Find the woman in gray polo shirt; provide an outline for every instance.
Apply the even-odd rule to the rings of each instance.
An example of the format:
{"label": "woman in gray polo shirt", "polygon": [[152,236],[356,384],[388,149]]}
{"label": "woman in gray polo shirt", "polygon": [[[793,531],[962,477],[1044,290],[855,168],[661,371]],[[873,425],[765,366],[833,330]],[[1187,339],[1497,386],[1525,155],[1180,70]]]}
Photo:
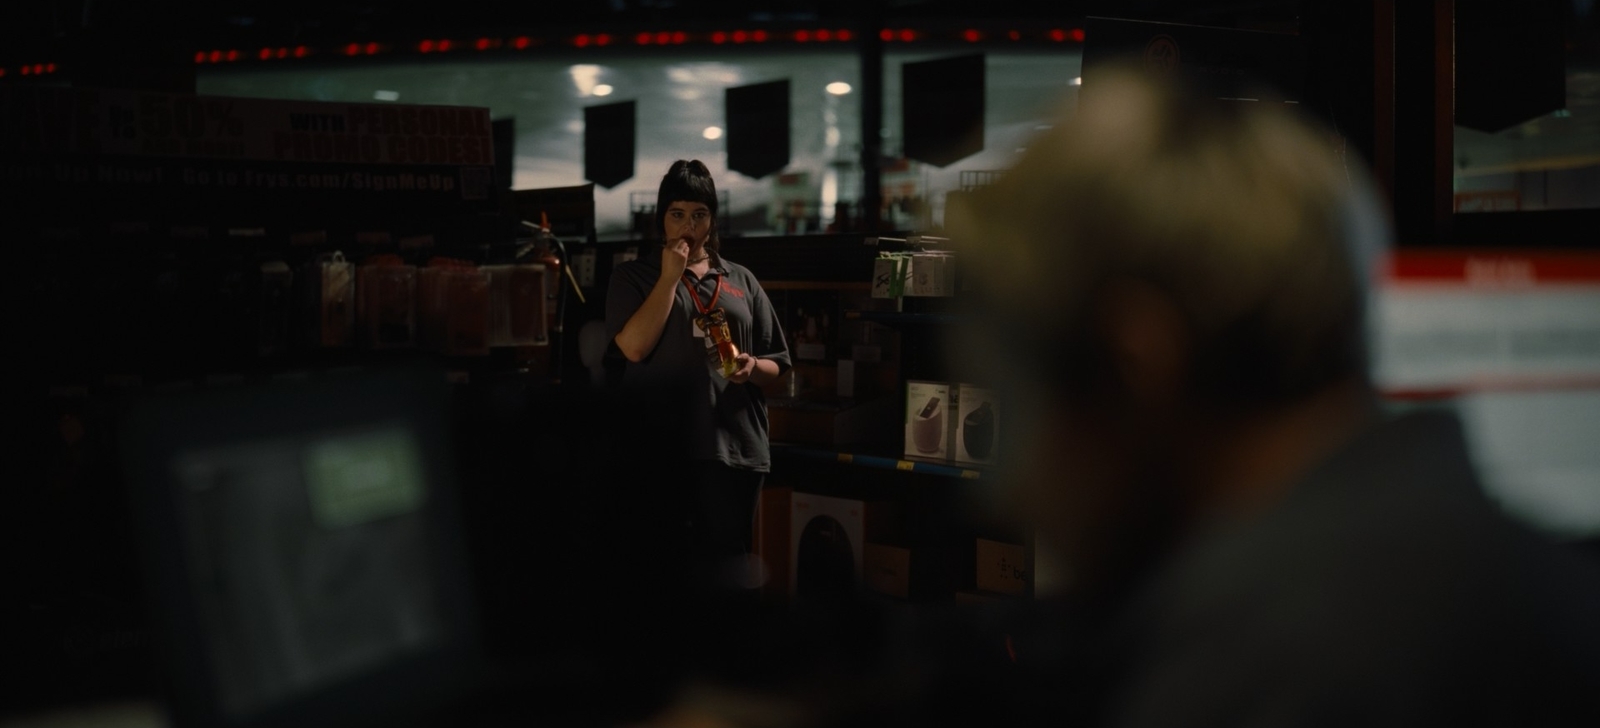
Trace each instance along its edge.
{"label": "woman in gray polo shirt", "polygon": [[693,486],[685,495],[690,547],[716,588],[752,589],[750,555],[756,497],[770,465],[767,410],[761,386],[775,380],[790,368],[791,360],[778,317],[762,287],[748,269],[720,256],[716,228],[718,199],[710,171],[698,160],[677,160],[664,175],[658,191],[657,222],[663,234],[661,247],[615,268],[608,287],[606,331],[627,362],[621,380],[623,388],[641,387],[656,391],[675,386],[689,392],[688,411],[684,413],[687,463]]}

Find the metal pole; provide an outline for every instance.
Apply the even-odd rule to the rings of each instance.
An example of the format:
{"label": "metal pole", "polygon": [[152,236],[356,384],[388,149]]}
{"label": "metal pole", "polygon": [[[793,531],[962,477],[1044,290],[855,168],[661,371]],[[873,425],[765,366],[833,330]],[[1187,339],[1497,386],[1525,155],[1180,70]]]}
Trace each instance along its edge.
{"label": "metal pole", "polygon": [[861,103],[861,150],[862,190],[860,210],[863,231],[872,232],[880,230],[882,137],[883,115],[883,42],[880,34],[884,26],[883,0],[871,0],[860,27]]}

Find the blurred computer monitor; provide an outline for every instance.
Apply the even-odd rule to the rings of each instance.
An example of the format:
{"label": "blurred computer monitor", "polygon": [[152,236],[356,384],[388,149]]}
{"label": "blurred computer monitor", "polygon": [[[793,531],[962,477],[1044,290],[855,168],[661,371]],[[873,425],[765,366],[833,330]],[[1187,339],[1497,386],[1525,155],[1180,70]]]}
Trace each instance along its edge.
{"label": "blurred computer monitor", "polygon": [[241,728],[372,725],[446,704],[471,688],[480,665],[480,642],[451,459],[448,385],[442,373],[421,368],[328,374],[149,396],[132,404],[121,428],[122,455],[144,559],[151,631],[164,674],[172,725]]}

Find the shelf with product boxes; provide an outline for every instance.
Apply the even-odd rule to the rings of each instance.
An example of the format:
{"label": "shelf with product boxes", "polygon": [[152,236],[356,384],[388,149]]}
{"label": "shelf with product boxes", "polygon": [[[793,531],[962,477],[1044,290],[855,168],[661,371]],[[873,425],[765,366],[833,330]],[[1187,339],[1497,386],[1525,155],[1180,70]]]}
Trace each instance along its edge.
{"label": "shelf with product boxes", "polygon": [[775,467],[759,495],[755,550],[768,572],[763,592],[779,601],[855,589],[909,602],[946,602],[956,600],[1029,598],[1033,594],[1032,539],[1021,529],[995,516],[993,492],[970,487],[972,480],[929,475],[925,472],[874,470],[817,462],[813,468],[784,463]]}
{"label": "shelf with product boxes", "polygon": [[[768,570],[767,593],[783,599],[852,586],[892,600],[929,601],[1016,599],[1032,595],[1031,540],[999,516],[990,483],[999,439],[999,402],[995,391],[949,371],[942,336],[960,317],[954,254],[942,250],[944,240],[910,235],[900,238],[746,241],[738,259],[792,258],[791,246],[811,249],[806,280],[764,277],[763,283],[783,319],[795,365],[788,375],[767,387],[774,466],[761,495],[757,548]],[[832,256],[832,267],[814,261]]]}
{"label": "shelf with product boxes", "polygon": [[[78,127],[83,133],[17,150],[17,172],[0,183],[16,212],[1,224],[17,255],[46,279],[32,302],[40,314],[23,337],[49,353],[38,368],[91,382],[107,375],[159,382],[357,366],[400,358],[435,358],[451,369],[473,374],[544,368],[560,344],[560,307],[572,286],[561,286],[562,248],[521,251],[544,236],[516,224],[553,215],[559,236],[571,240],[592,229],[592,189],[586,206],[570,209],[538,190],[530,205],[510,205],[511,190],[495,185],[494,131],[487,108],[251,99],[124,89],[40,89],[6,96],[0,116],[23,131]],[[380,129],[360,138],[372,148],[332,150],[297,125],[306,117],[356,129],[374,112],[398,109],[454,118],[459,123],[435,136],[463,153],[424,159],[388,143]],[[137,129],[105,123],[130,108],[215,110],[221,123],[201,129],[156,123]],[[442,316],[446,339],[428,339]],[[452,280],[432,287],[435,276]]]}

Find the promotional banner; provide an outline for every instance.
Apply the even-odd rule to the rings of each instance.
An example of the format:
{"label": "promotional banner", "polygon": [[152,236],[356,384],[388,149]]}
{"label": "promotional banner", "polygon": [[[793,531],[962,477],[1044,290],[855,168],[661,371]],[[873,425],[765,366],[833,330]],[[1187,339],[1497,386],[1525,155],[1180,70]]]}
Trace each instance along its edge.
{"label": "promotional banner", "polygon": [[87,214],[111,208],[146,208],[156,212],[178,206],[222,209],[240,206],[287,209],[302,206],[443,209],[493,198],[495,156],[492,124],[488,108],[451,106],[299,101],[206,96],[120,89],[22,87],[0,90],[0,184],[9,199],[42,214],[65,203]]}
{"label": "promotional banner", "polygon": [[1375,327],[1374,376],[1387,392],[1457,392],[1515,388],[1600,388],[1600,256],[1585,252],[1535,252],[1401,250],[1392,255],[1381,278],[1373,321]]}
{"label": "promotional banner", "polygon": [[492,125],[488,108],[475,107],[296,101],[189,95],[117,89],[49,88],[8,88],[0,96],[0,150],[19,155],[106,155],[197,159],[359,164],[490,166],[494,164]]}

